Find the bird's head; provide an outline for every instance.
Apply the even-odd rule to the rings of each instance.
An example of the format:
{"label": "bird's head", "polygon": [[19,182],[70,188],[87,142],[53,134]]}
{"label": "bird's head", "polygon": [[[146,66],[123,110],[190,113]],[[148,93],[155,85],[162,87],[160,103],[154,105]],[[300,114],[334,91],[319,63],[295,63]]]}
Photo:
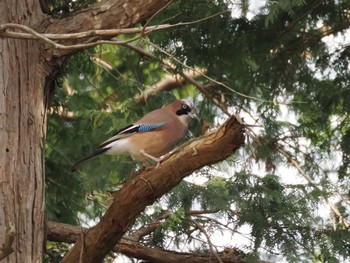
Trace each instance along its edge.
{"label": "bird's head", "polygon": [[174,109],[177,115],[183,123],[187,125],[190,122],[191,118],[195,118],[197,117],[194,111],[194,105],[192,101],[188,99],[182,99],[174,102]]}

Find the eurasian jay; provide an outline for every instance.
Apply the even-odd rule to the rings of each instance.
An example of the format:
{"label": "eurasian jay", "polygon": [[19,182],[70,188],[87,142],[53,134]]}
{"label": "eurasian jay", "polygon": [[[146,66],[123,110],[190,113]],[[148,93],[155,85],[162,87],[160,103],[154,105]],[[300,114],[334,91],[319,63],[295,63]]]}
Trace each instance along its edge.
{"label": "eurasian jay", "polygon": [[111,138],[100,144],[92,154],[79,161],[72,167],[72,171],[75,171],[88,161],[97,156],[104,153],[108,155],[112,155],[123,154],[130,155],[133,159],[138,160],[150,165],[152,160],[157,162],[157,167],[161,161],[160,157],[170,152],[185,136],[188,130],[188,125],[190,121],[195,115],[193,111],[193,102],[183,99],[177,100],[161,108],[148,113],[138,121],[133,124],[126,127],[115,132]]}

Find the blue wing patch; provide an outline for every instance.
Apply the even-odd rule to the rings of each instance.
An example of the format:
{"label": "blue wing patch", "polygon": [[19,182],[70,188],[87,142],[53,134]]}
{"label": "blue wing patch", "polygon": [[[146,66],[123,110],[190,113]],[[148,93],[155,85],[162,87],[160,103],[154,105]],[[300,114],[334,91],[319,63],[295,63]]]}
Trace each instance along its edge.
{"label": "blue wing patch", "polygon": [[138,128],[138,132],[146,132],[162,128],[166,125],[164,124],[140,124]]}
{"label": "blue wing patch", "polygon": [[131,125],[124,127],[124,128],[112,133],[113,136],[117,135],[126,134],[130,134],[140,132],[146,132],[162,128],[166,125],[164,124],[141,124],[137,125]]}
{"label": "blue wing patch", "polygon": [[120,139],[125,138],[135,133],[143,132],[147,132],[159,129],[164,127],[166,125],[164,124],[140,124],[136,125],[130,125],[122,129],[117,131],[118,132],[113,133],[114,136],[99,145],[97,149],[103,148],[111,143]]}

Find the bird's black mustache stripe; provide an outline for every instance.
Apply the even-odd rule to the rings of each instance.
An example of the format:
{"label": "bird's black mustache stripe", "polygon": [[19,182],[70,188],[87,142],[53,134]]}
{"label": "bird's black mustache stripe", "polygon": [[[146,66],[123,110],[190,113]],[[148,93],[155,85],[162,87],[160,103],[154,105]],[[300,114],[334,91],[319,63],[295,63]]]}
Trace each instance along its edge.
{"label": "bird's black mustache stripe", "polygon": [[188,107],[186,108],[182,108],[176,111],[176,113],[178,116],[185,115],[187,115],[190,111],[191,113],[191,109]]}

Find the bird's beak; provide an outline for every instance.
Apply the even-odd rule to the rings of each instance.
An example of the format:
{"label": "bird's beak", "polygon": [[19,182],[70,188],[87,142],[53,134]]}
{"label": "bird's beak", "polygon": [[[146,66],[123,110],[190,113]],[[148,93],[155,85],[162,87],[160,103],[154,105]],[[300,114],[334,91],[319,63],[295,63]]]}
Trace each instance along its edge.
{"label": "bird's beak", "polygon": [[193,111],[192,111],[188,113],[188,116],[192,117],[191,118],[199,120],[199,118],[195,112]]}

